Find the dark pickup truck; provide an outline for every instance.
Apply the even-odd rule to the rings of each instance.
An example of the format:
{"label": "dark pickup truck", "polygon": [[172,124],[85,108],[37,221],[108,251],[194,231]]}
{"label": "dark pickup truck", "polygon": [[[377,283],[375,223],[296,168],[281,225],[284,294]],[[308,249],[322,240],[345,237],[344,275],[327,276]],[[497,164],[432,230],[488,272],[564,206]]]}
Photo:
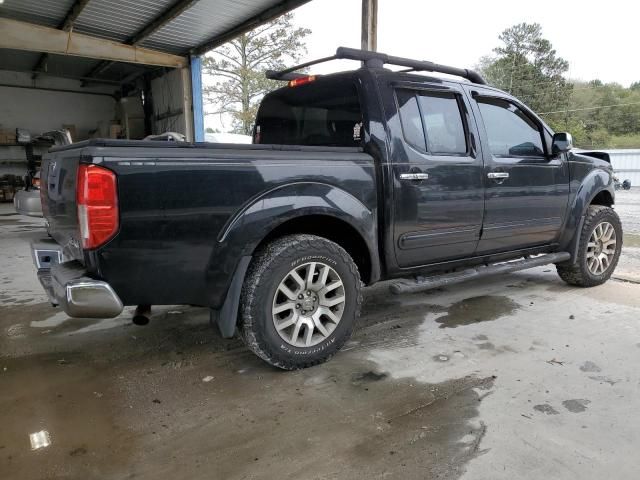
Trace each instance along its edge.
{"label": "dark pickup truck", "polygon": [[[190,304],[208,307],[225,338],[239,332],[247,346],[267,362],[284,369],[302,368],[327,360],[347,341],[359,313],[362,287],[388,278],[393,293],[423,290],[460,281],[552,263],[566,283],[585,287],[601,284],[611,276],[620,255],[623,231],[615,211],[612,167],[606,160],[572,151],[571,135],[553,132],[541,118],[512,96],[489,86],[473,71],[341,47],[334,57],[364,62],[358,70],[322,76],[306,76],[294,71],[318,61],[267,75],[290,83],[264,97],[256,119],[253,145],[139,141],[93,140],[52,149],[42,165],[41,193],[50,239],[32,245],[39,276],[52,301],[73,317],[109,317],[121,314],[124,305]],[[426,76],[424,70],[465,77],[465,82]],[[408,70],[392,72],[384,64],[404,65]]]}

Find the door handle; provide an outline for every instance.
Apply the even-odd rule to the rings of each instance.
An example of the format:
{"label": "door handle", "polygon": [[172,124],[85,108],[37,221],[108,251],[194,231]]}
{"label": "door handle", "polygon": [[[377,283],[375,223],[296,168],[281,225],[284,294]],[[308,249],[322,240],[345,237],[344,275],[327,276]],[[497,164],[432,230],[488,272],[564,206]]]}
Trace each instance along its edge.
{"label": "door handle", "polygon": [[423,180],[427,180],[430,176],[426,173],[401,173],[399,176],[400,180],[418,181]]}
{"label": "door handle", "polygon": [[507,172],[489,172],[487,175],[488,178],[493,179],[505,179],[509,178],[509,173]]}

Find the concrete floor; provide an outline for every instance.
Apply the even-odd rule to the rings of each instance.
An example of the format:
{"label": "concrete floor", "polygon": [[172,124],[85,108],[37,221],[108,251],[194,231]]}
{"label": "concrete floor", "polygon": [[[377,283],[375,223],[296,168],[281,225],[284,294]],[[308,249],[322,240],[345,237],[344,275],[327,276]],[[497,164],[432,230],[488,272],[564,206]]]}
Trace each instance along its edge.
{"label": "concrete floor", "polygon": [[[36,280],[27,243],[40,235],[41,221],[12,215],[8,205],[0,206],[0,479],[186,478],[191,479],[311,478],[494,479],[638,479],[636,454],[640,444],[640,275],[640,191],[619,192],[618,205],[626,230],[624,255],[615,279],[593,290],[567,287],[549,266],[423,294],[391,296],[383,283],[368,290],[360,325],[343,352],[325,365],[290,373],[273,370],[248,352],[238,340],[223,340],[209,325],[206,310],[190,307],[156,307],[150,326],[134,327],[126,315],[105,321],[71,320],[50,307]],[[32,451],[29,434],[47,430],[51,445]]]}

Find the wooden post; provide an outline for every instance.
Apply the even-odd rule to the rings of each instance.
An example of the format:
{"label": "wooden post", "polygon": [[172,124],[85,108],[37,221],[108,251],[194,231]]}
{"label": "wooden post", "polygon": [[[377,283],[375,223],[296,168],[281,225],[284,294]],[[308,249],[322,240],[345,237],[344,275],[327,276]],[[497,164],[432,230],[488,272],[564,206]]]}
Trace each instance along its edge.
{"label": "wooden post", "polygon": [[362,0],[362,19],[361,42],[361,46],[362,50],[377,51],[377,22],[378,0]]}

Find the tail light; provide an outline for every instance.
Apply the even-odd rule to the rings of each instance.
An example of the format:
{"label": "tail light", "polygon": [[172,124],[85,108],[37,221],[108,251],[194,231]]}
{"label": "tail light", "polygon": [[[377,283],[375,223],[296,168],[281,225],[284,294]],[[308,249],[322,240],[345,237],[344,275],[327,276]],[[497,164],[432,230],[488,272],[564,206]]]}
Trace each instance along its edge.
{"label": "tail light", "polygon": [[288,84],[289,87],[295,87],[307,84],[312,82],[316,80],[316,76],[314,75],[309,75],[311,76],[307,76],[294,79],[289,81]]}
{"label": "tail light", "polygon": [[114,172],[96,165],[80,165],[78,168],[76,188],[76,196],[78,217],[83,249],[92,249],[101,246],[113,237],[117,231],[119,226],[116,179]]}
{"label": "tail light", "polygon": [[33,177],[31,183],[32,183],[32,187],[36,188],[40,188],[40,178],[38,177]]}

